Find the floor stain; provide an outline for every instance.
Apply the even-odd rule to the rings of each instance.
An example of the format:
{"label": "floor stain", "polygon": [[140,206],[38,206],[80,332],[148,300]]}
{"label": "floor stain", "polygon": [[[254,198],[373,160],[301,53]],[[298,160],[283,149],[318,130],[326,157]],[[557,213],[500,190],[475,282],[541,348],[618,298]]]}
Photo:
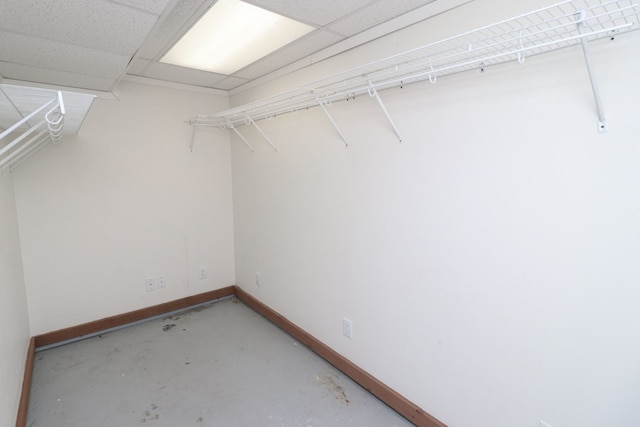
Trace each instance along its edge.
{"label": "floor stain", "polygon": [[334,394],[336,400],[340,401],[347,405],[350,403],[344,388],[336,382],[337,378],[335,375],[321,374],[316,377],[317,383],[325,387]]}
{"label": "floor stain", "polygon": [[198,423],[202,423],[204,421],[203,417],[199,417],[197,420]]}
{"label": "floor stain", "polygon": [[151,409],[150,410],[148,409],[143,412],[144,418],[140,419],[140,423],[145,423],[150,421],[159,420],[160,416],[159,414],[152,414],[152,411],[158,410],[158,406],[156,404],[152,403],[151,405]]}
{"label": "floor stain", "polygon": [[209,304],[207,305],[197,306],[186,311],[165,317],[161,320],[166,321],[176,321],[188,316],[189,316],[195,312],[199,312],[210,307],[211,305]]}
{"label": "floor stain", "polygon": [[162,331],[168,331],[175,327],[177,325],[175,324],[165,324],[162,329],[164,330]]}

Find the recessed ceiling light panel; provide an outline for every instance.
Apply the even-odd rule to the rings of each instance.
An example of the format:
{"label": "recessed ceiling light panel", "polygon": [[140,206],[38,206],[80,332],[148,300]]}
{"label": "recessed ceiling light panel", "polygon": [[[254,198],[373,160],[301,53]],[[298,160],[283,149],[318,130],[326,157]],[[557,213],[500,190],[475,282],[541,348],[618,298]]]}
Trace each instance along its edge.
{"label": "recessed ceiling light panel", "polygon": [[313,30],[313,27],[238,0],[219,0],[200,19],[162,58],[161,62],[228,75],[250,64]]}

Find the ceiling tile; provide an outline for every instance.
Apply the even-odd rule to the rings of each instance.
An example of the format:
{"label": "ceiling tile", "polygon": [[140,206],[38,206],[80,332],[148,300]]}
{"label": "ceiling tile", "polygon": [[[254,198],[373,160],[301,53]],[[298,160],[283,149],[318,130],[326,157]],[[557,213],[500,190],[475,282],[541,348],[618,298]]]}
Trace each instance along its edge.
{"label": "ceiling tile", "polygon": [[253,79],[278,69],[282,67],[312,54],[344,39],[345,38],[327,31],[318,30],[292,43],[235,73],[233,75],[247,79]]}
{"label": "ceiling tile", "polygon": [[180,36],[180,33],[188,29],[183,27],[188,26],[191,22],[194,15],[199,10],[202,5],[212,0],[180,0],[167,17],[150,36],[145,42],[138,53],[141,57],[154,59],[157,55],[163,54],[165,50],[169,48],[170,43],[177,41],[176,35]]}
{"label": "ceiling tile", "polygon": [[[0,0],[0,74],[15,79],[99,90],[111,90],[113,85],[124,73],[162,80],[228,90],[277,70],[288,71],[307,62],[302,60],[349,37],[427,4],[434,0],[242,0],[255,5],[315,26],[317,30],[248,66],[229,77],[155,62],[215,0]],[[164,20],[155,26],[161,14]]]}
{"label": "ceiling tile", "polygon": [[156,15],[108,1],[97,0],[3,0],[0,4],[0,29],[78,45],[133,56],[157,20]]}
{"label": "ceiling tile", "polygon": [[131,7],[144,10],[158,15],[162,14],[162,13],[171,0],[110,0],[115,3],[119,3]]}
{"label": "ceiling tile", "polygon": [[135,58],[129,65],[127,70],[127,74],[136,75],[141,75],[146,67],[151,63],[151,60],[142,58]]}
{"label": "ceiling tile", "polygon": [[51,70],[21,65],[0,61],[0,75],[8,79],[49,84],[53,85],[88,89],[102,91],[110,91],[116,80],[90,76],[61,71]]}
{"label": "ceiling tile", "polygon": [[226,78],[224,75],[198,70],[186,68],[168,64],[160,63],[153,63],[142,76],[157,79],[200,86],[211,87],[216,83]]}
{"label": "ceiling tile", "polygon": [[0,31],[0,57],[3,61],[56,70],[80,73],[101,77],[116,79],[123,73],[130,59],[128,56],[111,53],[74,45],[66,44],[55,41]]}
{"label": "ceiling tile", "polygon": [[395,17],[402,15],[434,1],[435,0],[381,0],[359,12],[328,26],[330,29],[346,36],[352,36],[370,28],[383,23]]}
{"label": "ceiling tile", "polygon": [[243,0],[249,3],[308,24],[313,24],[317,26],[324,26],[332,22],[340,17],[353,12],[371,3],[373,0],[326,0],[320,1],[298,0]]}

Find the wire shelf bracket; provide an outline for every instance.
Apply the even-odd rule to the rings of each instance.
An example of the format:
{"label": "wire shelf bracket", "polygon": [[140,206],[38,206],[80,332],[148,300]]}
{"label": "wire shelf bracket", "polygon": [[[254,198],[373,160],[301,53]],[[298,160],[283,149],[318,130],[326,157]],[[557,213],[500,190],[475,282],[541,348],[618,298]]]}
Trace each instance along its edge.
{"label": "wire shelf bracket", "polygon": [[323,111],[343,141],[346,147],[348,147],[348,141],[345,136],[342,132],[333,118],[326,107],[331,105],[332,101],[328,99],[320,99],[316,97],[316,101]]}
{"label": "wire shelf bracket", "polygon": [[0,171],[8,170],[12,171],[40,149],[49,143],[57,144],[61,142],[64,134],[76,134],[95,97],[90,95],[19,86],[0,84],[0,127],[5,129],[0,135]]}
{"label": "wire shelf bracket", "polygon": [[399,141],[402,142],[402,138],[398,129],[390,114],[384,104],[380,96],[379,95],[377,90],[371,81],[369,79],[369,86],[368,93],[370,97],[375,97],[378,103],[390,124],[396,135]]}
{"label": "wire shelf bracket", "polygon": [[276,147],[271,140],[251,117],[247,117],[246,121],[245,119],[246,124],[252,124],[264,138],[276,153],[278,151]]}
{"label": "wire shelf bracket", "polygon": [[[597,83],[593,69],[588,44],[586,38],[582,37],[580,40],[584,58],[592,89],[598,117],[598,130],[601,132],[605,132],[608,130]],[[584,34],[584,22],[586,15],[586,11],[582,10],[575,15],[576,19],[576,24],[578,31],[581,35]]]}
{"label": "wire shelf bracket", "polygon": [[435,85],[442,77],[473,70],[484,70],[488,67],[514,61],[524,65],[527,58],[557,50],[581,45],[593,92],[598,118],[598,128],[601,133],[608,129],[589,51],[589,42],[600,39],[617,36],[622,33],[638,29],[640,25],[638,0],[566,0],[540,9],[432,43],[335,74],[277,95],[213,114],[198,115],[189,122],[194,125],[211,126],[234,129],[238,134],[236,127],[255,123],[260,120],[319,106],[324,112],[347,147],[348,141],[327,109],[334,102],[349,100],[367,93],[378,102],[398,139],[403,140],[399,130],[381,99],[379,91],[427,80]]}
{"label": "wire shelf bracket", "polygon": [[228,128],[233,130],[241,139],[247,146],[252,152],[256,152],[254,148],[247,140],[230,121],[227,126]]}
{"label": "wire shelf bracket", "polygon": [[39,149],[49,140],[54,143],[59,143],[62,138],[62,132],[64,125],[65,108],[61,92],[57,92],[57,96],[40,107],[10,127],[0,134],[0,141],[9,136],[38,115],[46,110],[45,117],[17,136],[0,150],[0,170],[7,168],[13,170],[29,156]]}

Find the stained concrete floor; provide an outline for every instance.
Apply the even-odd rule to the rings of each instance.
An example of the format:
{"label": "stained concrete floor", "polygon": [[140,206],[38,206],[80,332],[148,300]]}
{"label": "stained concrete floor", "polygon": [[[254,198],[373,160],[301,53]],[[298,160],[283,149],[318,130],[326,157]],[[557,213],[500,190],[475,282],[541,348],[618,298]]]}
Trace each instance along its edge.
{"label": "stained concrete floor", "polygon": [[222,426],[292,427],[303,426],[410,426],[410,423],[301,344],[233,297],[167,317],[153,320],[66,345],[38,352],[36,356],[27,427],[90,426],[147,426],[151,427]]}

